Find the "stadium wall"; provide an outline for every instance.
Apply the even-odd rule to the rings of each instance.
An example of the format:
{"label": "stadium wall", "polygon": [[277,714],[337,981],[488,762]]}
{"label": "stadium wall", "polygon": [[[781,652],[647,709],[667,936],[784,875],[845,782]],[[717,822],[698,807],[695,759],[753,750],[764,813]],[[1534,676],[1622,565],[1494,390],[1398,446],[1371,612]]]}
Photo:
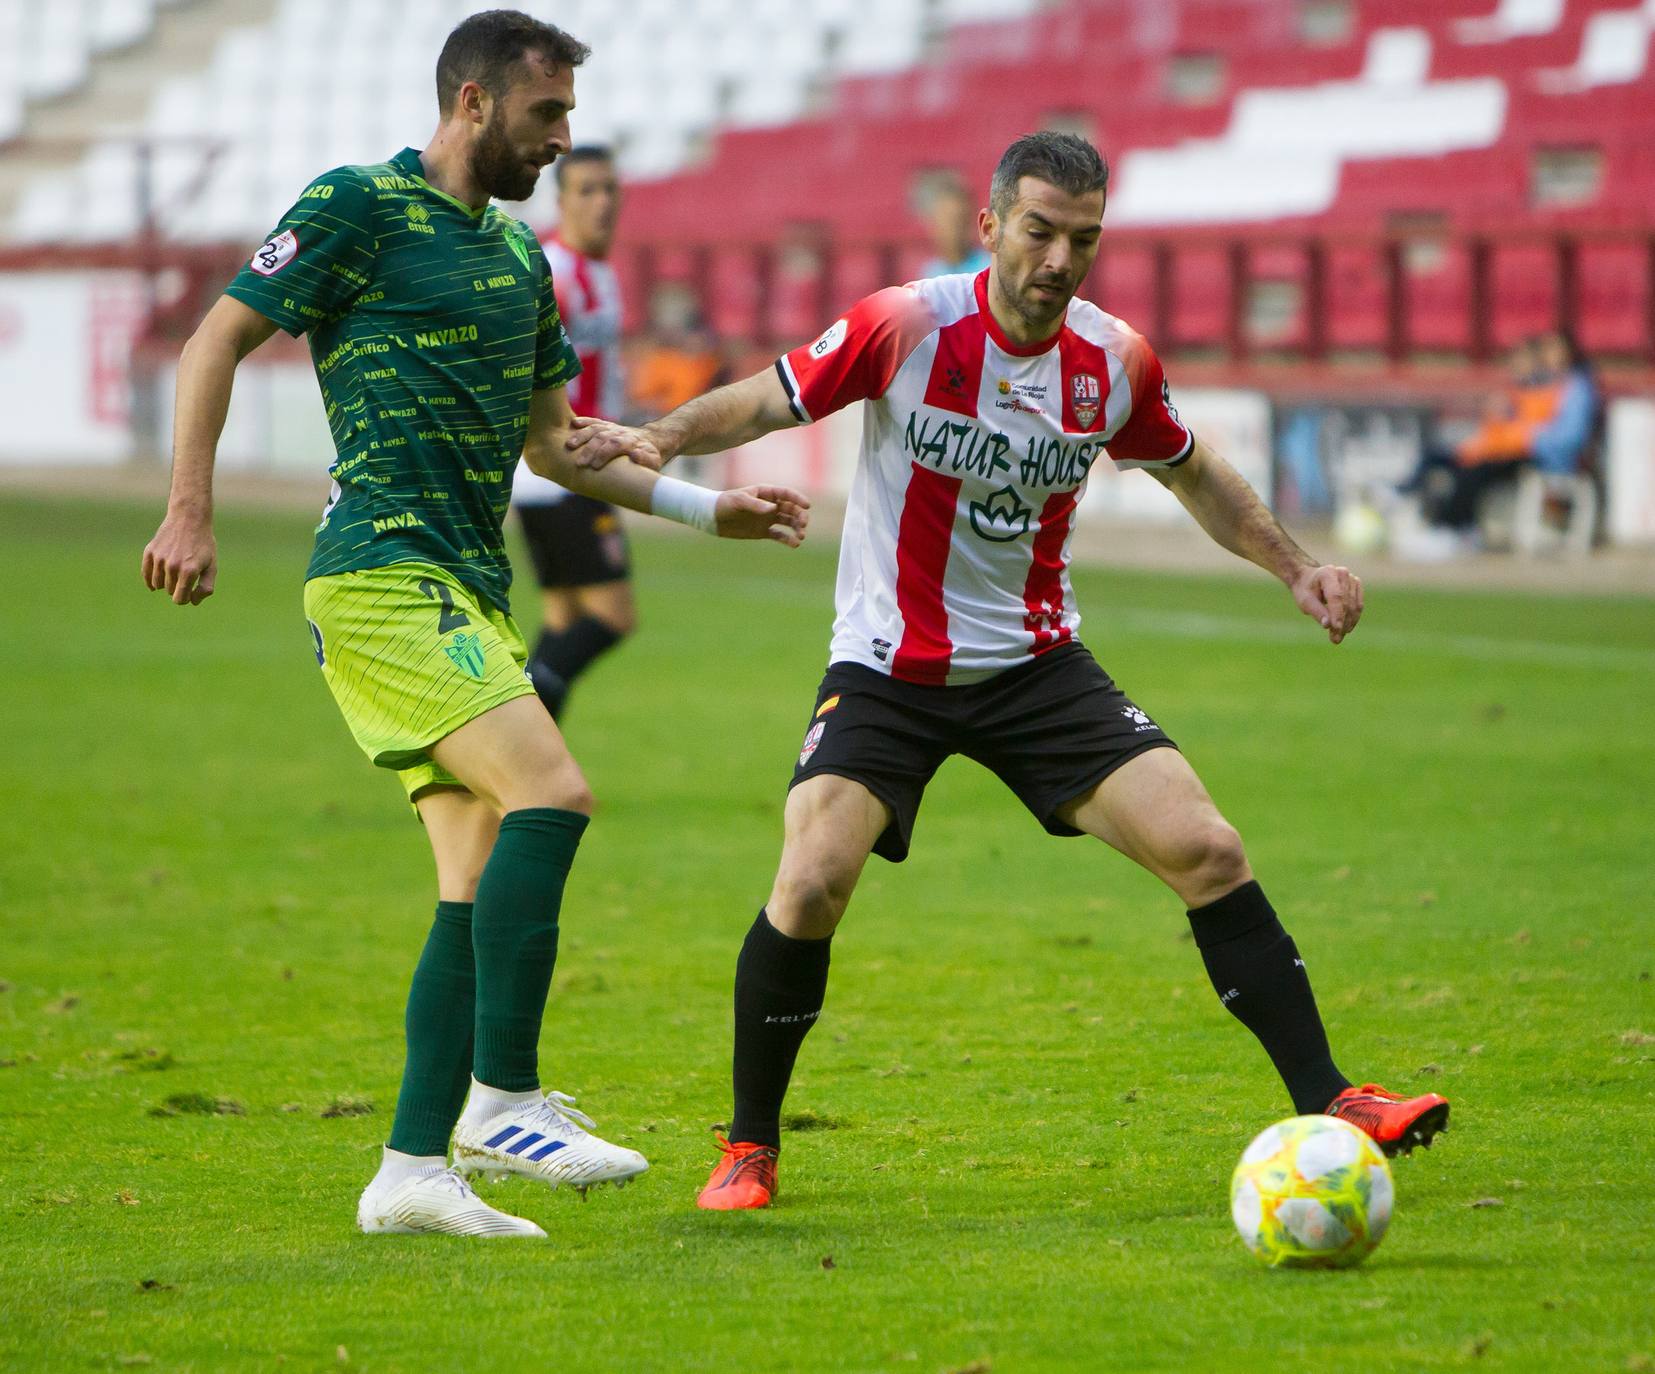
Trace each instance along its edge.
{"label": "stadium wall", "polygon": [[[0,464],[85,466],[159,460],[171,427],[176,358],[169,352],[157,358],[140,344],[152,307],[153,278],[133,269],[0,271],[0,404],[8,421],[0,430]],[[1179,386],[1176,398],[1188,422],[1230,458],[1267,500],[1288,491],[1290,508],[1298,498],[1281,465],[1282,421],[1295,408],[1320,407],[1334,425],[1329,480],[1331,504],[1341,507],[1350,495],[1399,480],[1411,468],[1430,409],[1428,400],[1318,396],[1301,386],[1280,395],[1258,388]],[[302,351],[256,355],[240,372],[219,458],[224,470],[296,476],[317,474],[333,451],[311,368]],[[717,486],[763,480],[793,481],[826,495],[844,496],[854,470],[861,429],[854,408],[821,425],[779,434],[731,454],[694,462],[689,473]],[[1609,539],[1621,545],[1655,546],[1655,399],[1626,395],[1609,404],[1605,444]],[[1158,524],[1181,518],[1175,500],[1152,480],[1124,478],[1093,482],[1086,509],[1107,516]]]}

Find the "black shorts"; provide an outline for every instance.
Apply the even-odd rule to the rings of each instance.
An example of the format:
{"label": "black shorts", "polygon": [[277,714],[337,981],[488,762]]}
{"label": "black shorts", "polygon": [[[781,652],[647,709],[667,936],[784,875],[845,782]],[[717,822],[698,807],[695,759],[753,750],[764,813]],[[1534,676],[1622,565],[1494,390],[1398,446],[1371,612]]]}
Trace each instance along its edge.
{"label": "black shorts", "polygon": [[923,790],[944,760],[957,753],[976,760],[1000,778],[1051,835],[1072,836],[1082,833],[1058,819],[1055,813],[1140,752],[1175,743],[1125,696],[1082,644],[1070,643],[984,681],[963,686],[928,686],[901,682],[857,663],[832,664],[823,680],[790,786],[826,773],[860,782],[892,809],[895,818],[875,843],[873,852],[895,863],[906,859]]}
{"label": "black shorts", "polygon": [[554,503],[516,505],[540,587],[547,589],[564,589],[624,581],[630,577],[629,551],[625,531],[615,506],[573,492]]}

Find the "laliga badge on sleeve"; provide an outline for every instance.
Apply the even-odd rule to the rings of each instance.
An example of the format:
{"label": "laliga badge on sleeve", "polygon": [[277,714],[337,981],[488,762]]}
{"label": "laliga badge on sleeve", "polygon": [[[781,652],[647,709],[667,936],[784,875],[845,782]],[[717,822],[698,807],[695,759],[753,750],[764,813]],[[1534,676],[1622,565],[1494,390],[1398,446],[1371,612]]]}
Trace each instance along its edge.
{"label": "laliga badge on sleeve", "polygon": [[266,277],[275,275],[285,268],[297,254],[299,245],[294,230],[287,230],[269,240],[254,252],[249,264],[255,273]]}
{"label": "laliga badge on sleeve", "polygon": [[848,320],[840,319],[821,335],[810,348],[810,357],[818,360],[825,357],[838,349],[844,342],[848,333]]}

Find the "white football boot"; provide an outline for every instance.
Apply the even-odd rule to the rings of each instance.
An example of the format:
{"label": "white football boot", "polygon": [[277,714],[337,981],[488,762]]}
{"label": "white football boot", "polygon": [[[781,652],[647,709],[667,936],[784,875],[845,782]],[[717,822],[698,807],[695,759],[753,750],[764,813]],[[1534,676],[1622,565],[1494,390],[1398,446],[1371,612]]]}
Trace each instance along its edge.
{"label": "white football boot", "polygon": [[389,1181],[371,1180],[359,1202],[357,1218],[358,1229],[370,1234],[404,1234],[435,1233],[481,1237],[545,1237],[545,1232],[533,1222],[501,1212],[481,1200],[460,1171],[449,1167]]}
{"label": "white football boot", "polygon": [[495,1182],[513,1173],[557,1186],[568,1183],[583,1195],[588,1188],[610,1182],[619,1187],[647,1170],[649,1164],[639,1152],[612,1144],[591,1133],[595,1122],[573,1107],[574,1098],[557,1091],[473,1123],[461,1118],[454,1136],[454,1167],[465,1175],[481,1174]]}

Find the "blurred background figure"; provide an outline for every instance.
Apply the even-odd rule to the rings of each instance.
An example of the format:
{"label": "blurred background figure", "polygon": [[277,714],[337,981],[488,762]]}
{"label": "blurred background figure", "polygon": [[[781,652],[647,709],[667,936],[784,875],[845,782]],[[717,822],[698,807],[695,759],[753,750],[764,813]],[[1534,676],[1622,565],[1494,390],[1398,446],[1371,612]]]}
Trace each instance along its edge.
{"label": "blurred background figure", "polygon": [[1518,344],[1509,355],[1510,385],[1489,398],[1481,424],[1451,449],[1437,446],[1426,449],[1416,473],[1401,490],[1418,497],[1424,519],[1449,537],[1423,547],[1449,553],[1474,549],[1481,544],[1480,527],[1490,503],[1504,493],[1513,500],[1520,478],[1532,471],[1546,496],[1540,514],[1555,523],[1568,502],[1566,479],[1582,478],[1596,487],[1596,444],[1603,400],[1591,365],[1571,332],[1557,329]]}
{"label": "blurred background figure", "polygon": [[681,283],[669,282],[657,286],[650,296],[647,328],[633,346],[630,357],[630,416],[644,422],[663,415],[725,380],[726,369],[716,340],[707,326],[693,290]]}
{"label": "blurred background figure", "polygon": [[990,265],[989,255],[981,244],[977,221],[980,207],[970,194],[963,180],[953,173],[937,180],[929,190],[929,203],[925,208],[929,239],[934,254],[923,265],[920,276],[928,278],[959,273],[978,273]]}
{"label": "blurred background figure", "polygon": [[[542,630],[528,668],[531,681],[554,718],[561,718],[574,683],[595,661],[636,629],[636,610],[625,530],[618,511],[607,503],[567,491],[530,471],[520,460],[511,493],[542,593]],[[609,260],[618,225],[622,197],[613,154],[605,145],[578,145],[554,164],[558,214],[558,228],[545,245],[563,323],[583,369],[570,388],[570,403],[577,414],[619,420],[625,413],[621,342],[623,307],[620,283]]]}
{"label": "blurred background figure", "polygon": [[1556,390],[1540,370],[1537,339],[1523,339],[1511,349],[1506,359],[1507,383],[1486,399],[1480,424],[1456,443],[1434,442],[1423,450],[1418,468],[1400,491],[1420,498],[1422,516],[1431,524],[1445,524],[1457,493],[1470,485],[1466,477],[1472,470],[1518,462],[1526,455],[1533,432],[1549,419],[1556,407]]}

